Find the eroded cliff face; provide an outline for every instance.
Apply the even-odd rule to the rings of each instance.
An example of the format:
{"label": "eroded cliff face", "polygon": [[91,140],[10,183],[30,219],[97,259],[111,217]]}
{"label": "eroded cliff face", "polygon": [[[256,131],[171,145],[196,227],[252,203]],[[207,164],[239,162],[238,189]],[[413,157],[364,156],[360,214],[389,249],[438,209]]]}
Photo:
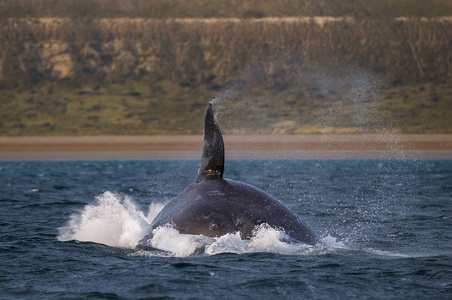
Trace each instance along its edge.
{"label": "eroded cliff face", "polygon": [[[61,79],[70,77],[72,74],[74,66],[68,49],[70,45],[67,43],[43,43],[40,50],[41,58],[43,69],[44,70],[49,73],[51,77]],[[23,53],[21,56],[22,59],[28,55]],[[26,68],[22,68],[23,71],[27,71]]]}
{"label": "eroded cliff face", "polygon": [[[139,80],[167,79],[184,86],[195,87],[202,84],[221,85],[238,77],[246,65],[254,64],[268,75],[275,77],[299,71],[293,69],[293,59],[305,65],[314,64],[322,66],[336,62],[360,66],[386,74],[393,81],[450,80],[452,65],[448,43],[452,38],[452,24],[449,19],[426,20],[358,21],[348,18],[315,18],[216,19],[178,19],[164,20],[142,19],[96,19],[92,20],[43,18],[37,19],[10,19],[3,22],[0,29],[0,39],[2,46],[0,53],[0,81],[74,80],[79,81],[101,80],[114,82],[126,79]],[[285,57],[284,63],[274,61],[274,57]]]}

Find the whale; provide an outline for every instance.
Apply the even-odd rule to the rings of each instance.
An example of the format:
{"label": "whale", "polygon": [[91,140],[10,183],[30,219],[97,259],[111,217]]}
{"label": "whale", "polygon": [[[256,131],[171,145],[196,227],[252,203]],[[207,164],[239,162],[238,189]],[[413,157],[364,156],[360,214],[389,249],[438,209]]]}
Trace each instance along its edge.
{"label": "whale", "polygon": [[152,246],[153,230],[161,226],[169,226],[178,230],[181,234],[202,235],[213,238],[232,233],[239,233],[242,239],[250,239],[258,226],[267,226],[284,232],[283,239],[291,243],[301,243],[312,245],[317,244],[317,239],[312,230],[293,212],[272,196],[258,188],[246,183],[224,178],[225,153],[223,137],[214,114],[212,103],[209,103],[205,112],[203,146],[200,166],[196,183],[191,184],[179,195],[168,202],[154,219],[150,226],[150,233],[137,243],[136,248],[140,250],[155,250],[156,248]]}

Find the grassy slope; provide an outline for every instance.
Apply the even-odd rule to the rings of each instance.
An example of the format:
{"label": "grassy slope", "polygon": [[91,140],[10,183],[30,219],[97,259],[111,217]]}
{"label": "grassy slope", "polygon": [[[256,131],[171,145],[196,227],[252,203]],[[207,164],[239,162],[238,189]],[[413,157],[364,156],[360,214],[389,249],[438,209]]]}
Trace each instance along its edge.
{"label": "grassy slope", "polygon": [[[0,135],[88,135],[111,134],[179,134],[202,133],[201,121],[206,102],[219,94],[216,90],[187,89],[164,80],[156,83],[129,82],[122,84],[101,83],[95,86],[68,87],[57,82],[46,82],[28,89],[14,89],[2,90],[0,94]],[[354,90],[342,93],[301,87],[294,85],[281,89],[251,87],[238,92],[220,105],[220,120],[225,130],[232,132],[291,132],[295,133],[328,131],[335,132],[357,132],[387,128],[409,133],[452,133],[452,85],[445,83],[435,85],[430,83],[413,86],[395,87],[374,91],[374,97],[356,100],[361,91]],[[383,18],[403,16],[432,17],[452,15],[452,3],[448,0],[380,0],[308,0],[303,2],[298,0],[246,0],[242,1],[180,0],[133,0],[129,2],[113,0],[0,0],[0,18],[25,17],[138,17],[160,18],[179,17],[270,17],[326,15],[335,16],[351,16],[359,18]]]}
{"label": "grassy slope", "polygon": [[[151,85],[142,83],[130,82],[123,85],[113,84],[96,87],[86,86],[80,89],[70,88],[47,84],[18,94],[11,91],[1,95],[0,110],[0,135],[131,135],[154,134],[202,134],[202,117],[207,101],[217,96],[217,92],[202,90],[186,90],[167,81],[162,81]],[[452,133],[452,105],[450,99],[452,92],[452,86],[444,84],[438,85],[426,84],[416,87],[401,87],[382,90],[370,98],[365,98],[357,102],[356,95],[362,91],[350,90],[348,96],[339,96],[333,92],[303,89],[298,86],[293,86],[281,91],[263,88],[251,87],[239,91],[219,104],[220,112],[219,116],[222,127],[227,133],[348,133],[371,132],[386,130],[409,133]]]}
{"label": "grassy slope", "polygon": [[79,89],[52,84],[48,84],[25,91],[19,92],[10,91],[1,96],[0,113],[0,135],[96,135],[157,134],[166,134],[175,133],[184,134],[199,132],[199,127],[194,121],[204,108],[204,102],[200,103],[191,99],[195,98],[201,100],[203,96],[197,92],[193,92],[188,95],[179,88],[166,81],[148,85],[131,82],[123,85],[117,84],[111,84],[99,88],[85,87]]}

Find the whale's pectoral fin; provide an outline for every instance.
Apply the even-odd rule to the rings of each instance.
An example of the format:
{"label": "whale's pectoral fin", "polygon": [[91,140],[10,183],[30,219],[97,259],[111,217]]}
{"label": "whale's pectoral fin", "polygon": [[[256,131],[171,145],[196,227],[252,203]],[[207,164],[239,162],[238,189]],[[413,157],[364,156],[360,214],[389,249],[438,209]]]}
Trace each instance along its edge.
{"label": "whale's pectoral fin", "polygon": [[147,235],[144,238],[139,241],[135,248],[137,250],[144,250],[146,251],[159,250],[153,247],[152,248],[150,241],[152,240],[153,236],[153,234],[151,233]]}
{"label": "whale's pectoral fin", "polygon": [[214,115],[212,108],[212,104],[209,102],[205,115],[204,136],[204,140],[203,149],[200,168],[198,174],[197,182],[200,182],[203,178],[207,177],[216,178],[222,178],[224,169],[224,144],[222,135]]}

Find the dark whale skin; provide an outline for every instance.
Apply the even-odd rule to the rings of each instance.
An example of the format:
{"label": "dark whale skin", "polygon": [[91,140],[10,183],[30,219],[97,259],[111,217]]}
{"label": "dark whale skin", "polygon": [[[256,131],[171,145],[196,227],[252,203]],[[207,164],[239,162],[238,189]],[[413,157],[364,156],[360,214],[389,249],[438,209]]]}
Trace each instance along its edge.
{"label": "dark whale skin", "polygon": [[[158,215],[151,225],[152,230],[166,224],[170,224],[181,233],[216,237],[235,232],[240,232],[242,239],[247,239],[251,237],[257,225],[267,224],[276,229],[284,231],[289,238],[289,242],[300,242],[312,245],[316,243],[316,238],[310,229],[291,211],[269,194],[251,185],[233,180],[212,178],[202,178],[201,182],[192,184],[185,189],[182,193],[167,204]],[[147,241],[152,238],[152,232],[140,242],[141,248],[146,248]]]}

